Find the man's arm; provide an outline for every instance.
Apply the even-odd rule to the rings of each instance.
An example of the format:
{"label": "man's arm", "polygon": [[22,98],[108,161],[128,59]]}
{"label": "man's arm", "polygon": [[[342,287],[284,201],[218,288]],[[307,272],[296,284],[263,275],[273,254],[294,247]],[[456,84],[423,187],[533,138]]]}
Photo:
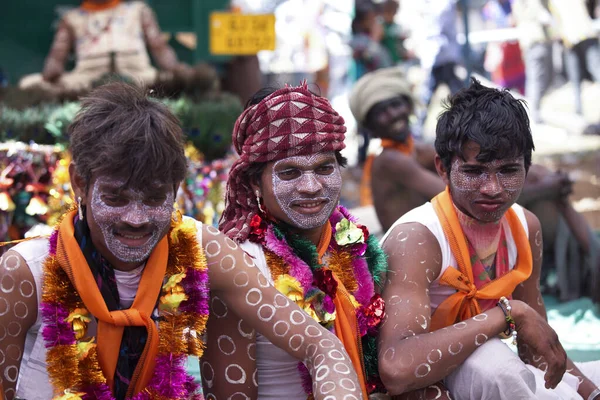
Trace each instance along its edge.
{"label": "man's arm", "polygon": [[35,282],[32,274],[24,259],[17,253],[9,250],[0,260],[0,284],[2,291],[0,295],[0,361],[0,392],[4,394],[6,400],[12,400],[15,396],[15,391],[23,354],[25,341],[27,332],[37,319],[37,294]]}
{"label": "man's arm", "polygon": [[431,314],[429,292],[430,284],[439,276],[441,269],[442,254],[436,238],[426,227],[417,223],[408,223],[396,226],[383,244],[383,248],[388,256],[389,269],[383,295],[386,305],[386,319],[381,329],[379,344],[379,368],[382,381],[390,393],[395,395],[432,385],[446,377],[455,367],[459,365],[479,346],[506,329],[503,312],[498,308],[461,323],[429,333]]}
{"label": "man's arm", "polygon": [[[529,279],[518,286],[514,293],[513,297],[526,303],[538,313],[547,321],[546,310],[540,290],[540,279],[543,251],[543,247],[541,229],[539,221],[535,215],[527,210],[525,210],[529,233],[529,238],[533,259],[533,270]],[[548,362],[545,357],[541,356],[525,343],[519,342],[519,354],[523,361],[536,367],[547,372]],[[580,384],[578,392],[585,400],[597,386],[582,374],[570,359],[567,359],[567,372],[571,373],[579,378]]]}
{"label": "man's arm", "polygon": [[[203,392],[208,398],[223,399],[235,398],[235,394],[245,394],[245,398],[254,399],[258,397],[258,391],[256,369],[256,338],[255,331],[242,320],[219,298],[212,296],[210,307],[210,315],[207,326],[206,349],[200,363],[201,373],[203,384]],[[234,371],[235,375],[229,373],[233,364],[238,366],[242,369]],[[245,381],[240,378],[246,376]]]}
{"label": "man's arm", "polygon": [[376,160],[377,163],[382,163],[383,167],[377,170],[386,172],[385,178],[397,183],[407,188],[407,190],[414,191],[427,198],[430,199],[444,190],[445,186],[440,177],[436,174],[425,168],[414,158],[395,151],[384,151]]}
{"label": "man's arm", "polygon": [[[394,395],[431,385],[443,379],[470,356],[475,349],[507,328],[503,311],[497,307],[457,324],[429,333],[431,315],[429,292],[430,284],[440,275],[442,255],[437,239],[426,227],[417,223],[409,223],[396,226],[382,246],[388,256],[389,270],[383,297],[386,303],[387,318],[382,326],[378,345],[379,353],[379,368],[382,380],[389,392]],[[520,301],[512,301],[513,314],[519,331],[519,340],[534,346],[539,353],[547,355],[549,366],[546,376],[547,381],[553,388],[559,383],[565,370],[566,358],[555,333],[542,318],[526,304]]]}
{"label": "man's arm", "polygon": [[42,74],[43,79],[50,82],[57,80],[64,72],[64,66],[70,51],[73,46],[74,41],[73,34],[67,23],[63,20],[61,21],[55,34],[53,42],[49,53],[46,59]]}
{"label": "man's arm", "polygon": [[[227,306],[229,310],[234,310],[237,315],[242,315],[249,329],[253,329],[265,336],[269,341],[306,365],[313,380],[313,392],[315,399],[326,399],[362,398],[358,378],[348,355],[340,340],[305,313],[293,302],[273,287],[255,265],[251,257],[243,251],[238,245],[211,226],[203,225],[202,230],[203,247],[207,258],[211,295],[220,298]],[[234,365],[227,372],[229,376],[246,382],[254,378],[243,374],[241,369]]]}

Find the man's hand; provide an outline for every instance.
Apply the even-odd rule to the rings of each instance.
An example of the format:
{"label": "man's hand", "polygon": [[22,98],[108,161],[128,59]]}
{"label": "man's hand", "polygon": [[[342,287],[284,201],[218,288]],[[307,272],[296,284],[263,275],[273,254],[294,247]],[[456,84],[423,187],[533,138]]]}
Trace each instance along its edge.
{"label": "man's hand", "polygon": [[545,387],[549,389],[555,388],[561,381],[567,367],[567,356],[565,351],[559,341],[557,334],[540,314],[526,303],[518,300],[511,301],[512,311],[512,315],[515,320],[518,334],[518,341],[522,344],[526,344],[531,349],[532,353],[543,357],[547,363],[545,375]]}

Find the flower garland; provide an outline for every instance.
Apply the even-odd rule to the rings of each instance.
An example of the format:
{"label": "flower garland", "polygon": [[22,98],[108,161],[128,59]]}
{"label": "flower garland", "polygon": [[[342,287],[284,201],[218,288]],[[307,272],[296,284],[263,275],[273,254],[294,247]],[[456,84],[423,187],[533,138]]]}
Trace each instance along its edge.
{"label": "flower garland", "polygon": [[[327,329],[332,330],[336,316],[333,300],[336,294],[338,283],[335,277],[344,285],[350,295],[350,300],[354,306],[360,331],[368,392],[384,391],[378,376],[377,365],[376,336],[385,313],[385,307],[381,296],[375,293],[375,284],[382,285],[381,277],[387,266],[386,258],[375,237],[370,236],[366,227],[357,223],[356,219],[342,206],[338,206],[329,219],[332,230],[332,237],[323,264],[319,263],[316,246],[311,242],[296,235],[286,235],[283,229],[273,224],[267,224],[256,216],[251,222],[252,231],[251,240],[261,243],[264,247],[266,260],[271,272],[275,287]],[[302,376],[304,389],[309,396],[312,392],[312,386],[309,374],[304,364],[299,363],[299,369]]]}
{"label": "flower garland", "polygon": [[[198,385],[186,371],[186,359],[188,355],[202,357],[204,345],[201,339],[208,317],[208,276],[205,256],[196,239],[196,227],[193,219],[182,219],[180,214],[172,222],[168,236],[169,254],[166,272],[158,307],[159,344],[155,370],[146,389],[134,396],[133,400],[160,399],[202,399]],[[44,264],[44,279],[41,309],[44,324],[43,335],[47,351],[46,361],[50,380],[59,395],[55,399],[65,400],[92,399],[110,400],[114,398],[99,365],[96,346],[94,337],[86,337],[87,327],[91,317],[75,288],[56,258],[58,227],[50,237],[50,253]]]}

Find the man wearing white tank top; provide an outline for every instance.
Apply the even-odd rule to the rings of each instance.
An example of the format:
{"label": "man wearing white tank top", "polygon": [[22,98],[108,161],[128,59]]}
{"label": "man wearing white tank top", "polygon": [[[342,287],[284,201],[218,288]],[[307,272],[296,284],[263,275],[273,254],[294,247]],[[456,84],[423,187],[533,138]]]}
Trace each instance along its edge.
{"label": "man wearing white tank top", "polygon": [[[414,393],[432,399],[600,399],[600,363],[596,362],[576,365],[568,359],[554,331],[548,324],[539,285],[542,256],[542,238],[539,220],[530,212],[515,204],[524,185],[534,146],[524,105],[508,92],[486,88],[474,79],[471,86],[450,98],[436,128],[436,169],[448,188],[429,203],[412,210],[397,221],[383,238],[383,247],[388,256],[389,268],[383,294],[387,309],[378,344],[380,375],[390,394]],[[498,338],[510,339],[519,348],[517,354]]]}

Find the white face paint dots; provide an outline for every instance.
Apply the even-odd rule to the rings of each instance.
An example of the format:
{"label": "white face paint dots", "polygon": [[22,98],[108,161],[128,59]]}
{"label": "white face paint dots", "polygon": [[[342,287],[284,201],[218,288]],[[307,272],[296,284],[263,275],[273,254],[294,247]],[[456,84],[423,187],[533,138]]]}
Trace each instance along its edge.
{"label": "white face paint dots", "polygon": [[93,185],[90,206],[93,222],[88,222],[92,231],[96,226],[101,232],[106,249],[118,260],[127,263],[142,262],[147,258],[170,225],[171,218],[174,208],[174,193],[172,185],[164,185],[144,191],[123,188],[125,181],[116,180],[105,177],[99,177]]}
{"label": "white face paint dots", "polygon": [[276,218],[282,219],[299,229],[312,229],[320,227],[326,223],[338,202],[341,190],[342,180],[338,164],[334,152],[305,156],[298,156],[290,157],[274,162],[272,169],[272,186],[273,194],[280,209],[287,218],[278,215],[277,207],[267,205],[269,212],[274,213]]}

